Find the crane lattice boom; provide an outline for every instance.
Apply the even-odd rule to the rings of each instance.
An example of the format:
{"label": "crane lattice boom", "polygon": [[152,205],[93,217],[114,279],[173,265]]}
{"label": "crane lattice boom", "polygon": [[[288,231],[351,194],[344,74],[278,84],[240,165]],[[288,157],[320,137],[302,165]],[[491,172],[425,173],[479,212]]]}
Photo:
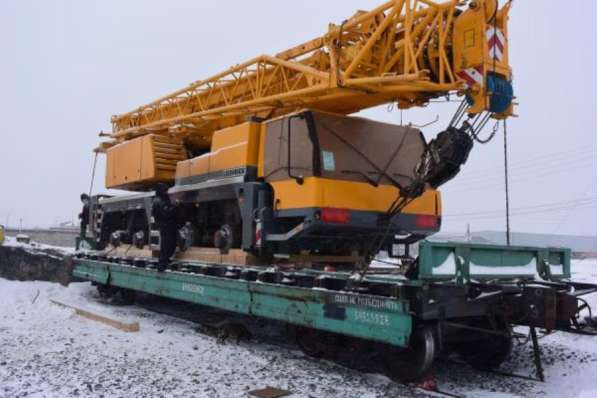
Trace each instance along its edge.
{"label": "crane lattice boom", "polygon": [[490,109],[486,85],[475,73],[485,78],[490,71],[508,82],[510,75],[506,42],[497,47],[489,31],[499,32],[499,37],[506,38],[509,4],[499,9],[498,0],[478,0],[465,8],[462,1],[455,0],[442,3],[429,0],[392,0],[369,12],[360,11],[340,25],[331,24],[327,34],[273,56],[263,55],[207,79],[199,81],[128,113],[113,117],[112,141],[104,144],[104,148],[146,134],[179,134],[194,146],[208,146],[214,131],[241,123],[250,117],[271,118],[306,108],[311,108],[342,114],[350,114],[366,108],[390,102],[398,102],[401,107],[423,106],[431,99],[453,92],[467,94],[472,101],[471,114]]}

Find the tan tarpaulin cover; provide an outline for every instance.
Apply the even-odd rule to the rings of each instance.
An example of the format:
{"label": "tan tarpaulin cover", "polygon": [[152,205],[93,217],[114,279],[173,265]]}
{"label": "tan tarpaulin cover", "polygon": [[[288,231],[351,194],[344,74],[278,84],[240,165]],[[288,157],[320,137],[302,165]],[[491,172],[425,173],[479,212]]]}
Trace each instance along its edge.
{"label": "tan tarpaulin cover", "polygon": [[[380,178],[379,170],[383,170],[403,187],[408,186],[414,177],[414,171],[424,152],[426,145],[424,137],[419,129],[377,122],[362,118],[344,116],[318,112],[313,113],[320,149],[319,154],[323,178],[368,182],[362,174],[376,181]],[[271,182],[288,179],[288,127],[291,122],[291,175],[306,177],[313,176],[313,145],[310,139],[306,120],[295,117],[279,119],[268,123],[266,130],[264,172],[267,181]],[[386,178],[381,177],[380,183],[391,184]]]}

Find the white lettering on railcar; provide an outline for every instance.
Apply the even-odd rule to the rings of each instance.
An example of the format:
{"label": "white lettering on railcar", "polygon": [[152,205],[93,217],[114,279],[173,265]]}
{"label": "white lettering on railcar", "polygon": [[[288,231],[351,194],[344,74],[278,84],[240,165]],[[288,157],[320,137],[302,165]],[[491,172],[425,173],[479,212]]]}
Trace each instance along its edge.
{"label": "white lettering on railcar", "polygon": [[394,301],[381,299],[370,297],[362,297],[345,295],[341,295],[337,294],[339,295],[334,295],[333,299],[334,303],[338,304],[359,306],[372,308],[377,309],[393,311],[398,311],[401,309],[399,304]]}
{"label": "white lettering on railcar", "polygon": [[354,311],[355,320],[358,322],[377,325],[380,326],[390,326],[390,320],[389,316],[382,314],[373,312],[365,311]]}
{"label": "white lettering on railcar", "polygon": [[200,295],[204,295],[205,291],[204,287],[203,286],[187,283],[182,283],[182,291],[199,294]]}

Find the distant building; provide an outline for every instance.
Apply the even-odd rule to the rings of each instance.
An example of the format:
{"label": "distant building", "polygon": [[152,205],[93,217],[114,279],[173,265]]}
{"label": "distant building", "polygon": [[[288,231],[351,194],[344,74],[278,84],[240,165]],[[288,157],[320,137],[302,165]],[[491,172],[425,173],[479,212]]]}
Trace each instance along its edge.
{"label": "distant building", "polygon": [[593,252],[573,252],[572,256],[576,259],[597,259],[597,251]]}
{"label": "distant building", "polygon": [[60,223],[56,226],[52,227],[49,229],[50,231],[65,232],[79,232],[79,226],[74,223],[71,221],[67,221],[65,222]]}
{"label": "distant building", "polygon": [[468,243],[479,244],[496,244],[496,243],[477,235],[477,233],[469,233],[465,235],[453,233],[440,233],[430,237],[429,240],[433,241],[446,242]]}

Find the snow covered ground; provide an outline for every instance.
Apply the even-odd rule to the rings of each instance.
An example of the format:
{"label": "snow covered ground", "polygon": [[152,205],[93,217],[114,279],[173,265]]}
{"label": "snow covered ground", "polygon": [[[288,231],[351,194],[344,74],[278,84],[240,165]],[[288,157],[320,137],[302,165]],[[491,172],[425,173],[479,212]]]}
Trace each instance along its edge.
{"label": "snow covered ground", "polygon": [[42,252],[46,253],[51,252],[64,255],[71,254],[75,254],[75,248],[55,246],[44,244],[38,242],[32,241],[29,243],[18,242],[16,237],[6,236],[5,241],[1,246],[10,247],[21,248],[32,253],[38,253]]}
{"label": "snow covered ground", "polygon": [[[101,304],[93,287],[87,283],[72,284],[67,288],[45,282],[11,282],[0,279],[0,397],[56,397],[73,396],[122,397],[153,396],[176,397],[246,397],[248,391],[269,386],[286,389],[293,392],[293,397],[351,397],[426,396],[420,392],[396,383],[381,375],[354,370],[332,362],[308,358],[284,338],[284,330],[270,324],[257,322],[252,330],[256,336],[255,341],[221,345],[196,323],[219,314],[202,313],[199,307],[147,299],[138,306],[118,306]],[[435,371],[440,389],[466,397],[597,397],[597,337],[556,334],[541,339],[545,361],[547,384],[481,373],[464,366],[439,361]],[[126,320],[139,321],[141,332],[128,334],[77,316],[72,311],[50,304],[49,299],[55,299]],[[504,370],[531,376],[533,372],[531,347],[516,347],[513,358],[504,366]],[[574,279],[597,282],[597,262],[583,261],[574,263]],[[597,296],[591,300],[597,309]]]}

